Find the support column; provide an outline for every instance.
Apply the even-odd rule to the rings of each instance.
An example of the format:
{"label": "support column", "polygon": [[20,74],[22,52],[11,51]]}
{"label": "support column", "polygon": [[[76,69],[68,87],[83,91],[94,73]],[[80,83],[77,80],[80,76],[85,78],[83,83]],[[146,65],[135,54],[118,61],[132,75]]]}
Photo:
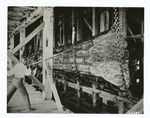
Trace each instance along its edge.
{"label": "support column", "polygon": [[65,22],[65,16],[64,14],[62,18],[63,22],[62,20],[63,23],[62,24],[63,36],[63,45],[67,44],[66,43],[66,35]]}
{"label": "support column", "polygon": [[99,15],[98,8],[94,8],[96,7],[92,8],[92,36],[98,35],[99,31]]}
{"label": "support column", "polygon": [[[14,36],[13,34],[10,38],[10,49],[9,49],[10,51],[11,53],[14,47]],[[13,66],[13,64],[11,59],[9,57],[8,60],[9,58],[8,62],[9,60],[9,64],[10,70]]]}
{"label": "support column", "polygon": [[[52,57],[53,55],[53,44],[54,28],[53,30],[54,26],[54,15],[53,17],[54,9],[51,7],[46,7],[44,8],[43,17],[44,26],[43,33],[43,60],[49,57]],[[43,93],[44,99],[47,100],[51,100],[52,98],[52,91],[49,80],[51,78],[54,77],[52,76],[53,74],[53,70],[52,59],[50,59],[45,62],[43,62],[43,83],[45,86],[45,93]],[[50,74],[47,76],[48,72],[46,70],[46,66],[45,68],[46,64],[45,64],[46,62],[49,66],[49,69],[48,67]],[[49,78],[47,77],[49,77],[51,77]]]}
{"label": "support column", "polygon": [[[140,80],[141,80],[140,84],[142,89],[142,94],[143,92],[143,88],[144,78],[143,73],[144,69],[143,71],[144,61],[144,38],[141,38],[141,53],[140,66]],[[141,33],[144,37],[144,21],[141,21]]]}
{"label": "support column", "polygon": [[105,11],[104,11],[100,13],[100,32],[101,34],[104,30],[105,32]]}
{"label": "support column", "polygon": [[[24,28],[20,28],[20,43],[25,40],[25,33],[26,29]],[[24,45],[21,49],[20,47],[19,56],[20,62],[23,58],[23,55],[25,47]],[[25,76],[23,79],[23,82],[25,82]]]}
{"label": "support column", "polygon": [[81,92],[80,81],[78,77],[77,84],[77,96],[78,100],[77,111],[79,111],[81,104]]}
{"label": "support column", "polygon": [[[20,28],[20,43],[25,40],[25,28]],[[22,60],[25,47],[24,45],[20,50],[19,58],[21,62],[21,60]]]}
{"label": "support column", "polygon": [[14,36],[13,34],[10,38],[10,44],[11,42],[10,47],[10,51],[12,51],[14,47]]}
{"label": "support column", "polygon": [[[93,93],[93,108],[96,108],[97,106],[98,94],[94,92]],[[92,88],[95,89],[99,88],[98,87],[98,84],[95,82],[92,83]]]}
{"label": "support column", "polygon": [[109,12],[107,11],[105,11],[105,31],[108,31],[109,29]]}

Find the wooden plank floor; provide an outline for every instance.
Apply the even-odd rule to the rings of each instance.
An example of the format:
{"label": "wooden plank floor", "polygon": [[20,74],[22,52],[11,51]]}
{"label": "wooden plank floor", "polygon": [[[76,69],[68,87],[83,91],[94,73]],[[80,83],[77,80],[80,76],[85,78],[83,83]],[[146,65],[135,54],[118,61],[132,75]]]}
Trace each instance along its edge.
{"label": "wooden plank floor", "polygon": [[[30,85],[26,83],[24,83],[25,86],[29,94],[31,104],[32,108],[35,108],[36,110],[28,112],[26,110],[24,103],[24,101],[20,93],[18,92],[20,91],[16,91],[7,105],[7,113],[61,113],[63,112],[60,112],[57,108],[56,103],[52,100],[48,101],[44,101],[42,98],[42,93],[40,91],[36,91],[36,89]],[[65,108],[64,107],[64,111],[63,113],[72,113],[71,111]],[[11,80],[7,80],[7,86],[9,86],[11,82]]]}

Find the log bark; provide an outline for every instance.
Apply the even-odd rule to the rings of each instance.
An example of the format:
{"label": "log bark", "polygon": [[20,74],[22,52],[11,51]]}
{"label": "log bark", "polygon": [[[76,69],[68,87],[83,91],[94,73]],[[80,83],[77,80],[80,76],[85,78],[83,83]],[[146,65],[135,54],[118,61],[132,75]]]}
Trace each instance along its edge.
{"label": "log bark", "polygon": [[[129,72],[128,63],[129,54],[127,48],[126,50],[127,44],[127,43],[125,39],[123,37],[121,33],[120,36],[120,41],[118,42],[116,38],[116,32],[115,30],[111,30],[105,34],[98,36],[93,39],[89,41],[82,42],[74,46],[75,47],[74,48],[81,49],[74,52],[79,56],[76,56],[76,62],[78,71],[82,72],[86,72],[96,76],[98,76],[102,77],[107,81],[117,86],[121,86],[125,83],[123,83],[123,79],[125,79],[126,86],[128,87],[130,82]],[[74,70],[75,63],[73,61],[73,52],[71,51],[69,52],[54,58],[53,61],[54,59],[55,64],[54,64],[57,69],[65,69]],[[118,61],[118,57],[121,58],[123,63],[121,63]],[[122,78],[121,68],[123,71],[124,78]],[[81,60],[82,53],[84,55]],[[119,47],[117,47],[117,46],[119,42]],[[120,53],[115,53],[118,52],[118,49]],[[73,48],[74,47],[69,47],[71,48],[69,49]],[[64,61],[65,59],[66,61],[66,62]],[[83,57],[86,56],[88,57]]]}

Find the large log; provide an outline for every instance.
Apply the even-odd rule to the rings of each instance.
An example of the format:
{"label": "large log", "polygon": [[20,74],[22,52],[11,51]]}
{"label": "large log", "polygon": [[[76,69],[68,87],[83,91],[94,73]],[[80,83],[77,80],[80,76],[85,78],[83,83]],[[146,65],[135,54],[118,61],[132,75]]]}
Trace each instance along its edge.
{"label": "large log", "polygon": [[[82,54],[87,55],[86,59],[83,55],[83,63],[78,61],[74,62],[73,61],[72,57],[73,55],[72,51],[69,52],[54,58],[53,61],[54,59],[55,64],[54,69],[55,67],[58,69],[64,69],[73,70],[74,67],[73,64],[77,64],[76,68],[77,66],[78,71],[83,72],[87,72],[93,75],[100,76],[102,77],[109,82],[117,86],[122,86],[124,85],[123,80],[125,80],[125,86],[128,87],[129,87],[130,80],[129,73],[128,62],[129,54],[127,49],[126,51],[127,43],[120,33],[120,37],[121,37],[118,43],[117,39],[116,38],[116,31],[114,30],[112,30],[107,33],[96,37],[94,39],[77,44],[75,47],[79,49],[79,48],[82,50],[78,50],[74,53],[78,54],[79,57],[75,56],[76,60],[80,60],[80,56],[82,56]],[[119,58],[123,60],[121,61],[124,63],[120,63]],[[63,60],[67,60],[64,64]],[[116,53],[119,51],[121,53]],[[118,44],[119,43],[119,48],[117,45],[118,45]],[[70,47],[70,49],[72,48],[74,47]],[[122,73],[123,71],[123,75],[122,77]],[[59,66],[57,65],[58,63],[59,65]],[[72,66],[73,66],[72,69],[71,66]]]}

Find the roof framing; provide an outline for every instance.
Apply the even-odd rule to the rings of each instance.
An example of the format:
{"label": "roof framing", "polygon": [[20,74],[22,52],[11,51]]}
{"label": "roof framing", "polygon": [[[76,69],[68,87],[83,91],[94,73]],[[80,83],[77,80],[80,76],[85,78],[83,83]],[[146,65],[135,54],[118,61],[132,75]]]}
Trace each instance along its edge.
{"label": "roof framing", "polygon": [[34,22],[38,19],[43,15],[42,10],[43,12],[43,7],[32,7],[26,6],[20,7],[22,6],[18,7],[15,7],[12,6],[8,7],[8,36],[10,37],[15,34],[18,33],[21,27],[25,27],[24,28],[28,26]]}

